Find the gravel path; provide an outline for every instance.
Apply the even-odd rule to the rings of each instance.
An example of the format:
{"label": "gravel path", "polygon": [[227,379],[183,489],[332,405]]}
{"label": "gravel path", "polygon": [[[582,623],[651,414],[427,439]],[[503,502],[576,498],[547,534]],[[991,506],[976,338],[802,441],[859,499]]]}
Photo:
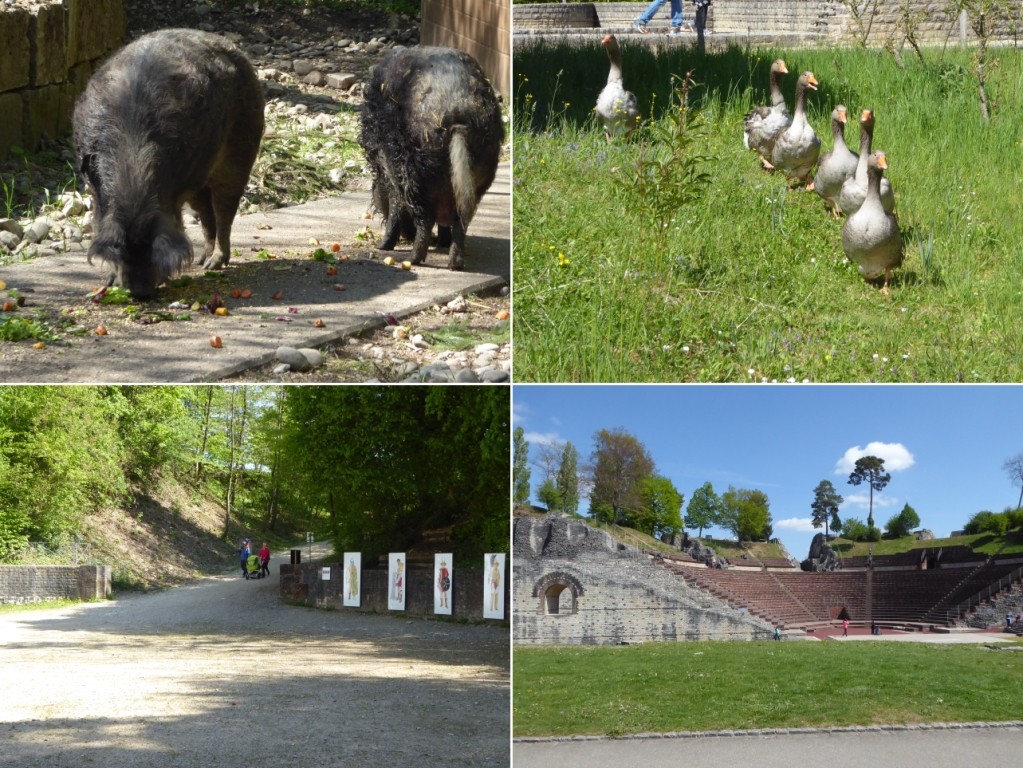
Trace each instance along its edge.
{"label": "gravel path", "polygon": [[277,601],[277,577],[251,582],[233,573],[172,590],[68,608],[0,615],[0,766],[61,768],[93,765],[115,768],[221,766],[433,766],[509,766],[509,637],[506,629],[288,606]]}

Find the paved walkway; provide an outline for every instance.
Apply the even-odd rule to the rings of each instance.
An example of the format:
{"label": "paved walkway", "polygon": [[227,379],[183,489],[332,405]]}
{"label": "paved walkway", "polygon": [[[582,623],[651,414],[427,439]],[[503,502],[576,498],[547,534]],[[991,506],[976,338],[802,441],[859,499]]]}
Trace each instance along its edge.
{"label": "paved walkway", "polygon": [[[328,275],[325,265],[309,259],[311,237],[326,245],[338,241],[349,254],[356,233],[368,224],[379,237],[382,221],[362,218],[370,203],[370,192],[348,192],[340,196],[238,217],[232,231],[232,246],[240,252],[223,272],[202,279],[203,270],[194,264],[187,273],[201,279],[201,286],[178,291],[189,299],[217,290],[223,293],[231,314],[224,318],[193,311],[190,321],[145,323],[119,318],[108,321],[108,335],[70,336],[39,351],[29,341],[0,344],[0,381],[35,383],[182,383],[217,380],[272,361],[278,346],[316,347],[385,323],[386,314],[400,318],[459,296],[496,288],[510,281],[511,170],[508,162],[500,164],[494,184],[484,196],[467,234],[464,272],[449,272],[446,252],[429,251],[425,264],[406,271],[363,255],[338,265],[336,276]],[[87,293],[105,283],[106,271],[98,259],[91,266],[82,252],[45,257],[0,267],[0,279],[31,298],[25,312],[44,311],[57,318],[62,311],[75,311],[89,330],[96,326]],[[239,301],[228,296],[232,288],[251,289],[253,298]],[[201,228],[191,225],[186,231],[201,252]],[[398,261],[409,259],[411,246],[403,243],[393,254]],[[263,261],[256,253],[262,248],[277,258]],[[210,336],[222,337],[222,348],[211,348]],[[148,311],[166,308],[156,302],[144,305]],[[176,294],[168,289],[161,294],[168,302]],[[334,290],[335,282],[346,285],[345,291]]]}
{"label": "paved walkway", "polygon": [[1023,723],[1005,727],[961,728],[921,730],[875,730],[768,735],[600,740],[533,743],[516,742],[513,746],[513,768],[621,768],[626,765],[647,768],[699,768],[715,766],[754,766],[758,768],[791,768],[804,765],[825,765],[831,768],[900,768],[907,766],[926,766],[930,768],[961,768],[966,764],[1018,766],[1023,748]]}

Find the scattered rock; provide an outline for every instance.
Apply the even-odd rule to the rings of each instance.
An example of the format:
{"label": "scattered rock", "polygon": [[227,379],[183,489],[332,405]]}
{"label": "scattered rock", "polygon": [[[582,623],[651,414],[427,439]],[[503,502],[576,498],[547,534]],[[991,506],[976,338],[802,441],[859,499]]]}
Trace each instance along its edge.
{"label": "scattered rock", "polygon": [[6,218],[0,218],[0,232],[5,232],[14,235],[16,238],[16,242],[20,242],[24,235],[24,229],[17,220]]}
{"label": "scattered rock", "polygon": [[325,360],[324,356],[317,350],[305,348],[299,349],[283,346],[276,349],[276,357],[279,362],[289,365],[291,370],[300,371],[308,371],[322,366]]}
{"label": "scattered rock", "polygon": [[37,244],[41,242],[49,235],[52,225],[50,221],[45,218],[37,218],[25,231],[24,238],[28,243]]}

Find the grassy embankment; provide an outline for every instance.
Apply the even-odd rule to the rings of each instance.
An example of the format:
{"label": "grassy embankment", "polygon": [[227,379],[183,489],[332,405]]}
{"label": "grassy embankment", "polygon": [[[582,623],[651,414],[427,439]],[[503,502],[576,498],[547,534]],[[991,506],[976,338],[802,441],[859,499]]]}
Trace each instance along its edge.
{"label": "grassy embankment", "polygon": [[[636,140],[607,142],[591,111],[607,72],[607,56],[596,38],[579,47],[541,42],[516,49],[514,243],[516,378],[520,381],[1002,381],[1023,379],[1023,320],[1018,310],[1023,290],[1023,223],[1017,194],[1023,115],[1023,60],[1013,50],[997,51],[989,87],[997,109],[988,125],[980,117],[969,52],[926,50],[924,62],[908,56],[904,70],[884,52],[853,50],[748,51],[737,48],[701,56],[690,48],[623,44],[625,85],[636,93],[645,116],[664,129],[675,76],[692,70],[698,85],[691,94],[690,153],[709,158],[695,167],[710,174],[705,196],[663,215],[664,228],[654,225],[651,200],[679,190],[670,175],[639,197],[628,190],[640,159],[665,158],[664,144],[652,143],[649,123]],[[809,97],[808,116],[827,149],[831,147],[830,111],[843,102],[852,116],[845,139],[858,148],[857,116],[864,107],[876,110],[875,148],[886,150],[907,254],[887,297],[865,282],[843,255],[840,222],[832,221],[816,193],[788,189],[782,177],[766,173],[741,143],[743,115],[753,106],[767,103],[767,66],[780,54],[790,69],[783,87],[791,107],[797,73],[814,70],[821,88]]]}

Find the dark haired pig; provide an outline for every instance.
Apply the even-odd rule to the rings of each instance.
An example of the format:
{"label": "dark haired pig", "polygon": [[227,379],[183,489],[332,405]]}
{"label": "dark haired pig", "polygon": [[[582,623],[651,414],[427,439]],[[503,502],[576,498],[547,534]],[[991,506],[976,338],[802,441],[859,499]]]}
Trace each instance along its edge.
{"label": "dark haired pig", "polygon": [[88,255],[108,262],[114,271],[110,281],[128,289],[136,298],[149,298],[158,284],[177,274],[193,260],[193,249],[182,228],[181,209],[186,202],[199,214],[206,244],[200,263],[209,269],[223,267],[230,259],[230,230],[262,137],[264,97],[252,65],[232,43],[218,36],[194,30],[174,29],[150,33],[123,48],[94,74],[77,103],[74,118],[74,135],[80,167],[94,196],[94,235]]}
{"label": "dark haired pig", "polygon": [[450,245],[449,269],[462,270],[465,232],[481,198],[495,178],[504,132],[497,96],[476,61],[469,55],[449,48],[423,47],[411,49],[396,49],[375,67],[366,88],[360,140],[374,175],[373,201],[385,218],[385,235],[379,249],[392,251],[401,234],[414,239],[412,263],[424,262],[434,224],[439,224],[438,239],[440,247]]}

